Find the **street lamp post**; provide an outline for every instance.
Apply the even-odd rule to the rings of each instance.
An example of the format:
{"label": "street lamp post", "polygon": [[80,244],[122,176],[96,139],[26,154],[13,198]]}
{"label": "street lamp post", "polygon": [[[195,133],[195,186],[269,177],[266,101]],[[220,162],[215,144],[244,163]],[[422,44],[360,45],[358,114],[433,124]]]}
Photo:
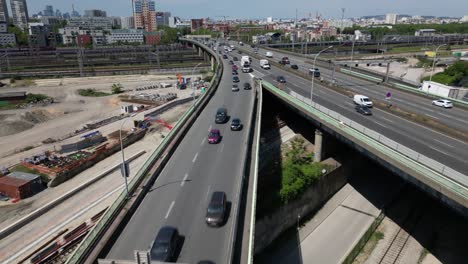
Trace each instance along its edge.
{"label": "street lamp post", "polygon": [[131,117],[135,116],[135,114],[130,115],[132,116],[127,117],[122,121],[120,129],[120,134],[119,132],[120,138],[120,142],[122,161],[122,166],[121,168],[125,183],[127,198],[130,197],[127,180],[128,175],[127,174],[127,169],[125,161],[123,144],[122,133],[123,126],[127,120]]}
{"label": "street lamp post", "polygon": [[[323,52],[329,49],[333,48],[333,46],[330,46],[318,52],[315,56],[313,63],[313,69],[315,72],[315,65],[317,57]],[[312,74],[311,91],[310,97],[311,101],[311,105],[313,101],[313,94],[315,74]]]}
{"label": "street lamp post", "polygon": [[440,45],[436,48],[434,57],[433,61],[432,70],[431,72],[429,81],[432,81],[432,76],[434,71],[436,59],[437,59],[437,53],[440,47],[441,48],[442,46],[446,46],[448,44],[443,44],[441,45]]}
{"label": "street lamp post", "polygon": [[191,86],[192,90],[193,104],[195,104],[195,92],[193,82],[194,82],[193,79],[194,72],[197,67],[201,64],[203,63],[199,63],[192,69],[191,76]]}

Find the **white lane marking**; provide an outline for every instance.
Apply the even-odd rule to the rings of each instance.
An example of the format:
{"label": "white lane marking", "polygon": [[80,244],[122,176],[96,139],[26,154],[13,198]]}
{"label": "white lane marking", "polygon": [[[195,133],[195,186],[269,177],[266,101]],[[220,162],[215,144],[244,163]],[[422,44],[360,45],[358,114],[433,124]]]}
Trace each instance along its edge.
{"label": "white lane marking", "polygon": [[224,147],[224,142],[221,146],[220,151],[222,154]]}
{"label": "white lane marking", "polygon": [[44,240],[49,238],[58,231],[88,211],[116,192],[123,189],[124,185],[121,185],[112,191],[103,196],[94,202],[60,224],[56,226],[48,232],[39,238],[34,240],[35,241],[24,247],[19,251],[15,254],[11,256],[2,263],[9,263],[16,259],[26,252],[33,248],[44,241]]}
{"label": "white lane marking", "polygon": [[346,101],[343,103],[353,106],[355,106],[355,104],[348,101]]}
{"label": "white lane marking", "polygon": [[428,116],[437,120],[439,120],[439,118],[432,115],[426,114]]}
{"label": "white lane marking", "polygon": [[379,117],[381,118],[387,121],[387,122],[394,123],[393,121],[384,117]]}
{"label": "white lane marking", "polygon": [[208,187],[208,188],[205,199],[205,201],[208,201],[208,197],[210,192],[211,186],[210,184]]}
{"label": "white lane marking", "polygon": [[183,187],[185,183],[185,181],[186,181],[188,177],[188,173],[186,173],[182,181],[180,186]]}
{"label": "white lane marking", "polygon": [[194,157],[192,161],[194,164],[198,156],[198,152],[197,152]]}
{"label": "white lane marking", "polygon": [[203,138],[200,144],[201,147],[204,143],[205,141],[205,138]]}
{"label": "white lane marking", "polygon": [[254,74],[250,73],[248,74],[252,77],[250,78],[254,78],[256,76]]}
{"label": "white lane marking", "polygon": [[212,125],[210,125],[209,128],[210,131],[212,129]]}
{"label": "white lane marking", "polygon": [[438,142],[439,142],[439,143],[447,146],[452,148],[456,148],[455,147],[449,144],[442,141],[435,139],[431,139]]}
{"label": "white lane marking", "polygon": [[382,124],[382,123],[375,121],[373,122],[383,127],[388,128],[387,126]]}
{"label": "white lane marking", "polygon": [[326,92],[322,90],[318,90],[318,93],[327,94]]}
{"label": "white lane marking", "polygon": [[439,149],[435,147],[430,146],[428,147],[436,151],[446,155],[447,156],[451,157],[451,155],[447,153],[442,151]]}
{"label": "white lane marking", "polygon": [[166,219],[168,218],[171,211],[175,203],[175,201],[172,201],[165,216],[165,220]]}

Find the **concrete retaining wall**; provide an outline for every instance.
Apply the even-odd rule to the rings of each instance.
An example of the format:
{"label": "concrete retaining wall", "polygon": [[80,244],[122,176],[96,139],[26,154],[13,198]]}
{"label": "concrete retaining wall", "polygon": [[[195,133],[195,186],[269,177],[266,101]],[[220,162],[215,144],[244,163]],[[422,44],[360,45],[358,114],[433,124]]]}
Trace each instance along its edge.
{"label": "concrete retaining wall", "polygon": [[259,253],[274,241],[278,236],[289,228],[297,225],[298,215],[302,217],[309,215],[316,210],[341,188],[347,183],[347,178],[344,172],[343,167],[339,166],[334,170],[322,177],[316,184],[312,186],[303,194],[301,198],[281,207],[272,214],[272,215],[264,217],[256,222],[255,233],[255,254]]}

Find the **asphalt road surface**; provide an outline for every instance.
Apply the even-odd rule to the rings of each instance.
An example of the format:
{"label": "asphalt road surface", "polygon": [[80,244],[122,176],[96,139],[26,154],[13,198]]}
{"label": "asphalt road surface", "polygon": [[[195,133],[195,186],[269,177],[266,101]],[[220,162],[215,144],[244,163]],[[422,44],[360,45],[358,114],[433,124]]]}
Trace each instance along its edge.
{"label": "asphalt road surface", "polygon": [[[253,110],[254,94],[253,90],[243,90],[243,82],[252,82],[252,75],[245,73],[239,72],[239,92],[231,92],[232,85],[231,66],[224,60],[225,70],[218,90],[200,116],[190,129],[153,186],[113,246],[106,259],[134,260],[134,250],[145,250],[149,248],[161,226],[169,225],[177,228],[181,236],[180,242],[181,249],[176,262],[191,263],[207,260],[217,263],[227,263],[232,250],[232,243],[234,216],[238,203],[240,195],[237,191],[242,179],[244,158],[247,150],[246,146],[251,114]],[[208,227],[205,222],[205,215],[210,196],[213,191],[226,191],[230,209],[227,223],[219,228]],[[225,124],[215,124],[214,119],[216,111],[221,106],[226,107],[230,118],[229,122]],[[208,144],[207,137],[210,128],[217,128],[221,130],[222,140],[219,144],[213,145]],[[245,127],[242,131],[230,131],[230,120],[236,117],[240,118]]]}
{"label": "asphalt road surface", "polygon": [[[464,109],[455,107],[451,109],[446,109],[431,105],[434,99],[426,98],[381,85],[371,81],[365,80],[335,71],[334,76],[337,84],[351,90],[357,94],[361,94],[373,98],[380,100],[385,100],[387,92],[391,92],[391,100],[393,104],[417,114],[434,119],[455,129],[464,131],[468,131],[468,112]],[[268,50],[259,48],[258,55],[270,61],[278,62],[284,57],[289,57],[291,64],[297,64],[300,71],[306,73],[312,68],[313,56],[309,54],[309,57],[295,56],[278,51],[272,51],[274,58],[266,58],[265,55]],[[318,60],[315,67],[320,69],[322,77],[327,80],[332,80],[333,71],[327,67],[320,67]],[[251,46],[244,46],[240,48],[252,51]],[[326,63],[320,62],[320,64],[329,66]],[[308,87],[311,86],[309,81]],[[289,65],[284,67],[290,67]]]}

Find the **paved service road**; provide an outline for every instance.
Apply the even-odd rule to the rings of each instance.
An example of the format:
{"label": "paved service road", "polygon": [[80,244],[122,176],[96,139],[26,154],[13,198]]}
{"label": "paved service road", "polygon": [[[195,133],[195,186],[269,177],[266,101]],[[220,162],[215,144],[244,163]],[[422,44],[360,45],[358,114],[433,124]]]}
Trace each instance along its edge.
{"label": "paved service road", "polygon": [[[207,260],[217,263],[228,263],[228,259],[232,249],[231,241],[234,233],[233,226],[233,219],[238,203],[238,189],[242,179],[244,158],[247,150],[246,146],[251,114],[253,110],[254,96],[253,90],[242,90],[243,82],[252,82],[250,74],[239,72],[240,81],[239,85],[240,91],[236,92],[231,91],[232,85],[231,66],[224,60],[225,70],[218,90],[200,116],[190,129],[153,186],[113,246],[106,258],[111,259],[134,260],[134,250],[144,250],[149,248],[159,229],[166,224],[178,228],[183,240],[180,254],[177,261],[185,263],[196,263],[202,260]],[[205,214],[209,197],[213,191],[226,191],[228,201],[231,202],[228,222],[220,228],[209,228],[205,222]],[[235,117],[240,118],[245,126],[243,130],[239,132],[230,131],[230,121],[225,124],[215,124],[214,119],[217,108],[222,106],[226,107],[231,120]],[[210,145],[206,142],[209,128],[217,128],[221,130],[222,140],[218,145]]]}
{"label": "paved service road", "polygon": [[[401,91],[401,90],[379,85],[374,82],[362,79],[338,72],[335,72],[334,77],[337,82],[337,84],[351,90],[357,94],[361,94],[381,100],[385,100],[386,93],[391,92],[392,98],[391,100],[393,104],[417,114],[432,118],[453,128],[464,131],[468,131],[468,111],[455,107],[451,109],[446,109],[434,106],[431,104],[434,99],[426,98]],[[289,54],[283,53],[279,50],[273,51],[273,58],[266,58],[265,55],[268,50],[259,48],[258,55],[270,61],[279,62],[283,56],[289,57],[291,64],[297,64],[300,71],[307,73],[310,68],[312,68],[313,56],[305,58],[299,55],[295,56]],[[321,67],[317,60],[316,68],[320,69],[322,77],[327,80],[332,80],[333,71],[325,67]],[[252,50],[249,46],[244,46],[243,49]],[[321,62],[322,65],[327,65],[327,63]],[[310,88],[310,80],[308,86]]]}
{"label": "paved service road", "polygon": [[[350,119],[391,139],[424,155],[450,167],[462,173],[468,171],[468,163],[464,157],[468,157],[468,144],[423,126],[378,109],[373,107],[373,116],[363,116],[355,111],[352,99],[341,94],[321,86],[319,81],[314,83],[314,101],[328,108],[337,112]],[[276,80],[276,76],[281,75],[285,77],[286,83],[279,86],[287,91],[291,90],[305,97],[310,97],[310,89],[311,85],[310,81],[275,67],[269,70],[265,70],[261,68],[258,60],[253,58],[252,65],[254,70],[253,74],[265,80],[278,86]],[[468,178],[463,184],[468,185]]]}

